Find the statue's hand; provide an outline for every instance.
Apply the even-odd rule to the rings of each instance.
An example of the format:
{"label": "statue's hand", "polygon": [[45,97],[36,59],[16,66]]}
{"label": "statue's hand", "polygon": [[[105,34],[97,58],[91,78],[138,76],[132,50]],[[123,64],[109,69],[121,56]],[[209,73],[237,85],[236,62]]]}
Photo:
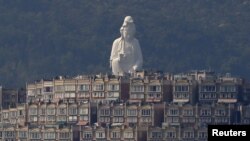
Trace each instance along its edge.
{"label": "statue's hand", "polygon": [[138,66],[136,65],[135,66],[134,64],[133,69],[135,72],[138,68]]}
{"label": "statue's hand", "polygon": [[119,53],[119,59],[124,58],[125,55],[121,53],[120,55]]}

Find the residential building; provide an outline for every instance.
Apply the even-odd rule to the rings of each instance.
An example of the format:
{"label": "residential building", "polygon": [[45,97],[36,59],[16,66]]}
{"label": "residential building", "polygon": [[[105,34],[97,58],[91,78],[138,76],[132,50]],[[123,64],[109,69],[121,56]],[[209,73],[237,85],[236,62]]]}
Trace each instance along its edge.
{"label": "residential building", "polygon": [[173,102],[176,103],[188,103],[195,104],[197,101],[197,85],[198,87],[197,81],[192,78],[191,76],[187,75],[176,75],[174,76],[173,85]]}
{"label": "residential building", "polygon": [[242,97],[242,83],[243,83],[242,79],[234,77],[231,77],[230,74],[226,74],[228,75],[221,77],[218,79],[219,83],[219,88],[218,103],[237,103],[240,97]]}
{"label": "residential building", "polygon": [[17,89],[13,89],[3,88],[1,85],[0,87],[0,106],[4,109],[11,107],[14,107],[12,108],[16,107],[16,105],[18,102],[18,91]]}

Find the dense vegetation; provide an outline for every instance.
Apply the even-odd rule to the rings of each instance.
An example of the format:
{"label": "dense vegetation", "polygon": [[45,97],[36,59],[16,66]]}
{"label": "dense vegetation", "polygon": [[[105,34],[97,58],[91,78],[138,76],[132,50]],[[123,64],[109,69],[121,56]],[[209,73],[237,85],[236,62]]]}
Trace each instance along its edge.
{"label": "dense vegetation", "polygon": [[97,73],[101,72],[105,73],[111,71],[108,64],[113,40],[119,36],[119,29],[123,21],[124,16],[130,15],[134,18],[137,28],[137,33],[136,35],[140,42],[144,58],[144,69],[157,69],[169,72],[184,72],[195,69],[212,69],[218,72],[229,72],[249,79],[250,65],[250,15],[250,1],[246,0],[132,0],[65,0],[0,0],[0,84],[9,87],[18,87],[25,86],[26,82],[34,81],[35,79],[48,78],[58,75],[71,75]]}

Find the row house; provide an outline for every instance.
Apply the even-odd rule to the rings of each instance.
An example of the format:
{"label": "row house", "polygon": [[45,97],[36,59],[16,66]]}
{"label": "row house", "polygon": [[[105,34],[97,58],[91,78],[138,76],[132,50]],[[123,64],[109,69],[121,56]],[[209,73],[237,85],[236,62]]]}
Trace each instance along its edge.
{"label": "row house", "polygon": [[228,73],[227,75],[218,79],[219,86],[218,103],[237,103],[240,98],[241,100],[242,94],[242,87],[243,83],[242,79],[234,77],[231,77]]}
{"label": "row house", "polygon": [[172,83],[173,87],[173,101],[171,102],[178,103],[189,103],[194,104],[196,103],[197,95],[197,81],[195,80],[191,77],[187,75],[175,75]]}
{"label": "row house", "polygon": [[164,117],[164,121],[162,125],[167,127],[170,126],[181,126],[179,125],[195,127],[196,126],[201,126],[209,124],[230,124],[232,121],[233,117],[233,113],[234,107],[230,107],[230,105],[228,104],[224,104],[204,105],[196,105],[194,106],[190,104],[181,105],[179,104],[166,104],[165,107]]}
{"label": "row house", "polygon": [[70,124],[75,124],[81,121],[85,121],[90,122],[90,105],[88,102],[68,103],[62,102],[52,103],[37,102],[39,103],[32,103],[28,104],[27,109],[28,114],[27,115],[27,122],[32,125],[50,125],[67,123]]}
{"label": "row house", "polygon": [[14,108],[16,107],[18,103],[25,103],[26,95],[24,94],[26,94],[24,90],[22,89],[13,89],[5,88],[1,86],[0,87],[0,107],[3,109]]}
{"label": "row house", "polygon": [[97,110],[98,108],[98,111],[97,122],[104,123],[108,123],[112,125],[118,124],[120,123],[124,123],[127,125],[134,126],[138,125],[139,126],[150,126],[148,125],[154,126],[158,120],[159,122],[161,117],[155,117],[155,109],[156,111],[154,104],[150,103],[150,104],[131,103],[133,104],[123,103],[113,103],[109,104],[99,104]]}
{"label": "row house", "polygon": [[[94,76],[78,76],[74,78],[69,78],[59,77],[52,80],[43,80],[35,82],[36,83],[27,84],[26,88],[27,90],[27,102],[34,101],[41,101],[48,102],[50,101],[57,102],[61,100],[66,101],[73,103],[76,101],[85,101],[90,100],[94,102],[105,101],[117,100],[121,98],[128,99],[128,89],[123,89],[121,92],[121,80],[122,82],[124,87],[126,87],[126,79],[120,80],[120,77],[111,76],[105,75],[106,76],[100,75]],[[124,93],[123,95],[122,97],[122,93]]]}
{"label": "row house", "polygon": [[100,141],[137,141],[137,128],[133,128],[129,126],[126,126],[122,124],[118,125],[112,126],[108,126],[104,127],[99,125],[95,126],[82,126],[80,132],[80,141],[93,141],[91,140]]}
{"label": "row house", "polygon": [[24,126],[26,123],[26,104],[18,104],[16,108],[2,109],[1,112],[0,122],[4,124],[8,124],[13,126],[18,125]]}
{"label": "row house", "polygon": [[240,114],[241,119],[240,117],[241,122],[240,120],[241,124],[245,124],[248,125],[250,124],[250,105],[243,105],[245,106],[241,105],[239,109],[241,116]]}
{"label": "row house", "polygon": [[242,101],[246,103],[246,104],[250,103],[250,83],[249,82],[245,82],[242,89],[244,90],[242,90],[243,92]]}
{"label": "row house", "polygon": [[134,76],[130,78],[129,101],[132,102],[160,102],[165,101],[170,102],[171,98],[171,82],[168,77],[161,75],[163,74],[157,73],[148,73],[144,71],[140,72],[136,72],[135,76]]}
{"label": "row house", "polygon": [[207,79],[202,79],[198,80],[199,89],[198,92],[198,99],[199,103],[206,104],[208,104],[217,103],[218,99],[218,93],[219,85],[215,78],[210,79],[206,78]]}
{"label": "row house", "polygon": [[198,80],[199,89],[198,94],[198,103],[203,104],[222,103],[237,103],[237,102],[242,100],[243,95],[242,90],[243,85],[243,81],[241,78],[231,77],[230,74],[226,74],[226,76],[221,76],[219,77],[215,75],[211,75],[208,77],[200,77]]}
{"label": "row house", "polygon": [[70,127],[48,127],[44,126],[30,127],[26,126],[14,127],[12,127],[11,126],[6,128],[0,129],[1,131],[1,137],[0,135],[1,140],[8,141],[16,141],[14,140],[23,141],[53,141],[57,140],[64,141],[72,141],[73,137],[72,128]]}
{"label": "row house", "polygon": [[175,126],[171,126],[166,128],[154,127],[149,127],[147,133],[147,141],[166,141],[164,140],[173,141],[195,141],[207,141],[208,134],[207,131],[206,127],[192,128],[194,127],[184,127],[180,126],[176,127]]}

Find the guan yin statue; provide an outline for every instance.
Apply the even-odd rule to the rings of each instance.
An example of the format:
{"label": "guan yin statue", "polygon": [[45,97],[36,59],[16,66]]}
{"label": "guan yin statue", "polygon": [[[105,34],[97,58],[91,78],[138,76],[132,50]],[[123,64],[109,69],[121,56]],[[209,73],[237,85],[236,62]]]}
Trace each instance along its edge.
{"label": "guan yin statue", "polygon": [[122,27],[120,29],[121,37],[117,38],[113,43],[110,59],[110,65],[112,68],[112,73],[115,75],[122,76],[128,73],[132,73],[141,68],[142,66],[143,60],[140,45],[138,41],[134,36],[136,30],[134,22],[131,16],[126,16],[123,23]]}

